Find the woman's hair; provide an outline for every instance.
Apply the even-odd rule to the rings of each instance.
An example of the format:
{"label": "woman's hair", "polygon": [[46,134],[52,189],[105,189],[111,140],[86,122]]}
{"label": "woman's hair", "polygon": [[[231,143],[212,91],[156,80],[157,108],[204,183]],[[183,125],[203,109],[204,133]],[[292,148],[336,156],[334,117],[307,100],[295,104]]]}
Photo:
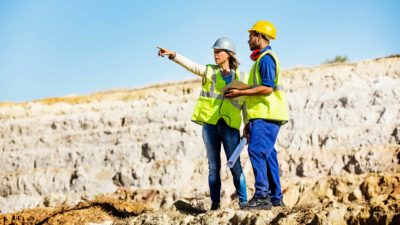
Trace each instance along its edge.
{"label": "woman's hair", "polygon": [[235,70],[237,69],[240,64],[236,57],[236,54],[235,53],[231,51],[227,51],[229,56],[230,56],[229,59],[229,67]]}

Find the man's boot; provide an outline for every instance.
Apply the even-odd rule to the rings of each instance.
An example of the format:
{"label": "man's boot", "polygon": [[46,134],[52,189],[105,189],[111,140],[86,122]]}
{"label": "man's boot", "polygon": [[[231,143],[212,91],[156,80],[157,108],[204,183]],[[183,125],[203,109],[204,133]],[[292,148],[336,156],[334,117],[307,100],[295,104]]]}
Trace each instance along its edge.
{"label": "man's boot", "polygon": [[253,197],[249,202],[248,200],[247,204],[242,208],[246,210],[247,209],[266,209],[268,210],[272,208],[272,206],[273,206],[269,195],[268,195],[264,197],[260,197],[254,196]]}

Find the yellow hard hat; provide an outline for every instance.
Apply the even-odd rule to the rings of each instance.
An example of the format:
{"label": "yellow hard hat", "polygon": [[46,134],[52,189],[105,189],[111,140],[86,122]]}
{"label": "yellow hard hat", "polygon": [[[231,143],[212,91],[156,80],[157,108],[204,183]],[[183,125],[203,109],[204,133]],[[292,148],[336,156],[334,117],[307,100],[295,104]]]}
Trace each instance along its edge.
{"label": "yellow hard hat", "polygon": [[248,32],[253,31],[260,33],[264,35],[269,39],[276,39],[276,29],[273,24],[267,21],[261,20],[257,22],[248,30]]}

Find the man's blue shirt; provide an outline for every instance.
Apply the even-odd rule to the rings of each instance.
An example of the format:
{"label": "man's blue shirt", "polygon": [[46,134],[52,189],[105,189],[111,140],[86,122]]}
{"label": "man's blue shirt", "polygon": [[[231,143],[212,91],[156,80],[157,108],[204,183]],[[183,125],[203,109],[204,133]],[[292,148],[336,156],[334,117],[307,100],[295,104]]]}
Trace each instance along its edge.
{"label": "man's blue shirt", "polygon": [[[274,88],[275,86],[276,67],[276,63],[275,61],[270,54],[268,54],[261,58],[259,65],[260,73],[262,81],[262,85]],[[267,50],[271,50],[271,46],[268,46],[261,50],[261,54]]]}

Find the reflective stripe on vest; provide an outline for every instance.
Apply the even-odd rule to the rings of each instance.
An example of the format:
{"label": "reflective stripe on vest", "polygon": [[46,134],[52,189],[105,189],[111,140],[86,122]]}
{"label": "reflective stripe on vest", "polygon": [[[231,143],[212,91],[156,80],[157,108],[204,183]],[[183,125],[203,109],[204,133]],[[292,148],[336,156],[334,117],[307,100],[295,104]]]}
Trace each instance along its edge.
{"label": "reflective stripe on vest", "polygon": [[[277,90],[284,91],[284,86],[282,85],[275,85],[275,88],[274,86],[273,90]],[[253,88],[259,86],[264,86],[262,85],[252,85]]]}
{"label": "reflective stripe on vest", "polygon": [[232,105],[236,107],[237,109],[241,109],[242,107],[242,105],[236,101],[234,100],[236,99],[226,99],[225,100],[224,95],[220,94],[216,94],[211,92],[207,92],[202,90],[200,94],[200,96],[209,98],[213,98],[221,100],[231,101]]}

